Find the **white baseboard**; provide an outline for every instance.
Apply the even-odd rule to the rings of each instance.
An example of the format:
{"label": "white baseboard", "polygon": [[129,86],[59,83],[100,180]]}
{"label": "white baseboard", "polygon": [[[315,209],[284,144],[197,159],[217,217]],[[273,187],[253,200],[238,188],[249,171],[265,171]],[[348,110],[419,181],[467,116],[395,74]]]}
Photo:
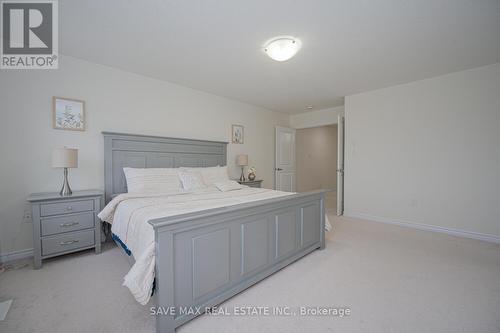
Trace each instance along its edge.
{"label": "white baseboard", "polygon": [[493,243],[500,244],[500,236],[469,231],[459,229],[449,228],[425,224],[422,224],[408,221],[393,219],[366,214],[362,213],[352,212],[344,212],[344,216],[354,218],[395,225],[417,229],[427,231],[442,233],[454,236],[473,239],[489,242]]}
{"label": "white baseboard", "polygon": [[27,249],[9,252],[9,253],[0,254],[0,263],[5,263],[17,260],[33,257],[33,249],[31,248],[32,249]]}

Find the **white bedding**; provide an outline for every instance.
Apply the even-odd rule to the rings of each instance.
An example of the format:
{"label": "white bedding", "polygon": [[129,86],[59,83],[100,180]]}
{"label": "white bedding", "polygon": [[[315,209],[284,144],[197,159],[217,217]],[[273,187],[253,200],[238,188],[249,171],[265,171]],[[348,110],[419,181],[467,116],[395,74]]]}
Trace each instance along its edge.
{"label": "white bedding", "polygon": [[[154,277],[155,258],[154,253],[154,231],[152,226],[147,222],[153,219],[172,216],[191,212],[233,205],[289,195],[294,193],[277,191],[265,189],[245,187],[239,190],[223,192],[214,187],[188,192],[177,192],[158,194],[121,194],[114,198],[103,210],[99,215],[100,220],[112,223],[112,231],[127,247],[131,252],[136,262],[124,278],[124,285],[128,287],[138,302],[144,305],[148,302],[151,296]],[[327,231],[332,227],[326,218],[326,225]]]}

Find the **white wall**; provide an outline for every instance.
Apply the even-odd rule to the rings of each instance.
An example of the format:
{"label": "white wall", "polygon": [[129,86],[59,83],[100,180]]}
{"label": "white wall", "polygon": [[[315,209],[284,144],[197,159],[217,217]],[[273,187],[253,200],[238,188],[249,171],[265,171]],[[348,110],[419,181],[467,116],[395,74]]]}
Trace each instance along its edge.
{"label": "white wall", "polygon": [[345,207],[347,215],[365,217],[394,222],[398,221],[435,226],[454,230],[475,232],[495,236],[500,240],[500,63],[495,65],[464,71],[430,79],[346,97]]}
{"label": "white wall", "polygon": [[297,192],[303,192],[318,189],[336,189],[337,144],[337,125],[319,126],[318,127],[301,129],[296,130],[296,174]]}
{"label": "white wall", "polygon": [[344,106],[339,106],[341,107],[336,107],[314,111],[306,112],[290,116],[290,127],[298,129],[309,128],[328,125],[337,124],[338,120],[338,115],[344,113]]}
{"label": "white wall", "polygon": [[[66,146],[79,148],[79,168],[70,170],[70,183],[74,190],[90,188],[103,189],[103,142],[101,131],[108,131],[225,141],[230,141],[231,124],[245,125],[245,143],[241,145],[228,144],[228,163],[233,177],[239,177],[238,171],[234,164],[235,155],[246,152],[249,156],[249,162],[257,168],[258,177],[264,179],[264,187],[272,187],[274,162],[274,125],[289,126],[289,116],[202,92],[138,75],[105,67],[68,57],[61,57],[60,70],[0,71],[0,157],[0,255],[32,247],[32,223],[23,223],[23,213],[26,208],[25,199],[31,192],[60,190],[62,171],[49,167],[52,148]],[[51,123],[52,95],[86,100],[87,132],[77,132],[54,130]]]}

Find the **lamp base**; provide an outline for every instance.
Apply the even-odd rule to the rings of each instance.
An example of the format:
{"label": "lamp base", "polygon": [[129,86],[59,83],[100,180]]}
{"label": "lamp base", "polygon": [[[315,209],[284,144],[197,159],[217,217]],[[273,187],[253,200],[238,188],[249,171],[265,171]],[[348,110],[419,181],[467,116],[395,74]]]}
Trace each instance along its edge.
{"label": "lamp base", "polygon": [[62,188],[60,192],[58,193],[62,196],[70,196],[72,195],[72,191],[69,185],[68,178],[68,169],[66,168],[64,168],[64,179]]}
{"label": "lamp base", "polygon": [[239,181],[246,181],[244,174],[244,167],[240,168],[242,169],[241,174]]}

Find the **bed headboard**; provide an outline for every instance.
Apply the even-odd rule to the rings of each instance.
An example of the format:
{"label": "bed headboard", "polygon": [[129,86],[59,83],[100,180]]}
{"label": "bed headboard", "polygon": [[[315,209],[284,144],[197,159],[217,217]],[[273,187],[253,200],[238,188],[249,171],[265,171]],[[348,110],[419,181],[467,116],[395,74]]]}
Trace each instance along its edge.
{"label": "bed headboard", "polygon": [[220,165],[223,166],[227,164],[227,142],[223,142],[151,136],[127,134],[107,132],[103,132],[104,140],[105,186],[105,195],[106,203],[110,201],[113,195],[127,192],[126,182],[122,167],[149,168],[192,167],[207,167]]}

